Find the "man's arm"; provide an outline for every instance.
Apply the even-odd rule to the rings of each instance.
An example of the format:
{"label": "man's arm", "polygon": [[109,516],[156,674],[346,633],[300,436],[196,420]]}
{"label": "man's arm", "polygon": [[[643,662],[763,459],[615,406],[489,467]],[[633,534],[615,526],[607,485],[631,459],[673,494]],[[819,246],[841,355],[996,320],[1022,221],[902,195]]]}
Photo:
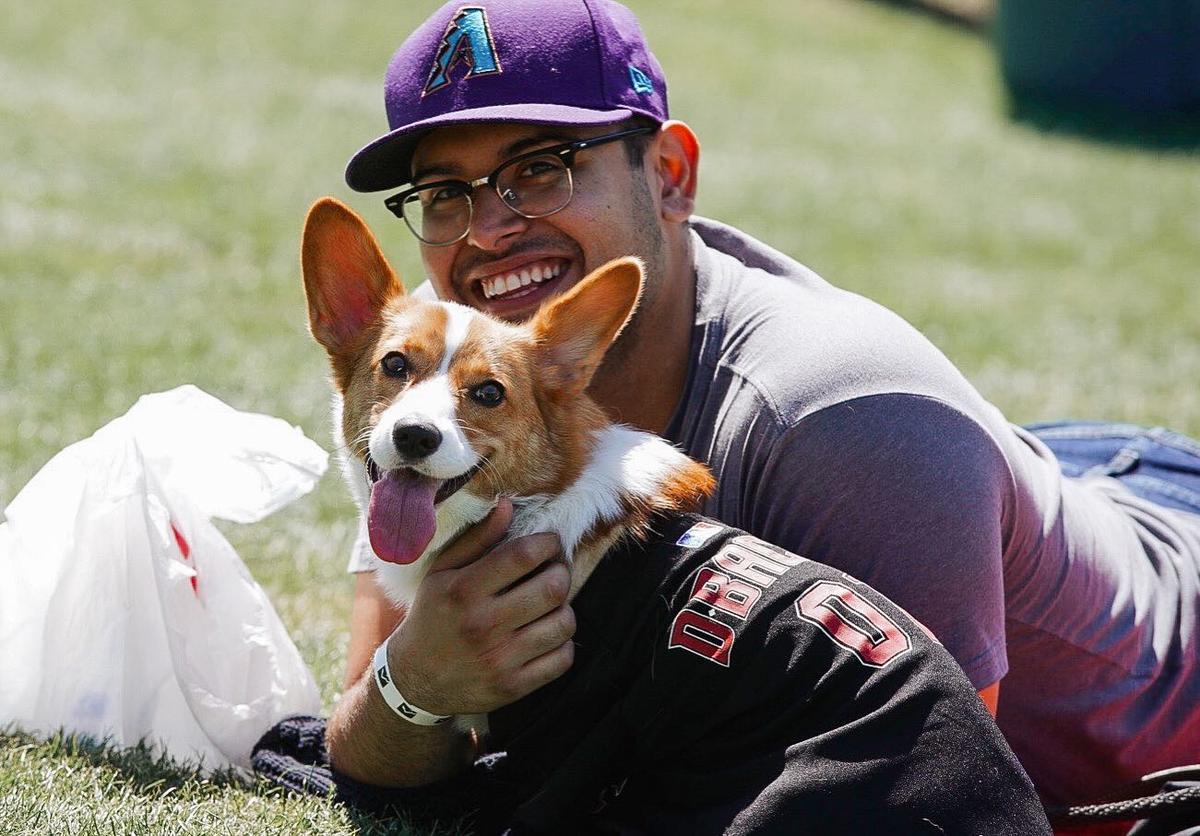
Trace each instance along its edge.
{"label": "man's arm", "polygon": [[386,595],[376,581],[371,571],[357,573],[351,616],[350,636],[343,691],[349,691],[358,681],[369,666],[376,648],[391,635],[403,618],[405,610],[395,605]]}
{"label": "man's arm", "polygon": [[[361,782],[379,786],[419,786],[450,777],[470,763],[473,755],[473,742],[450,724],[428,727],[415,725],[399,718],[385,704],[375,685],[370,671],[364,671],[356,683],[344,692],[328,723],[326,741],[331,763],[335,769]],[[389,664],[393,656],[389,650]]]}
{"label": "man's arm", "polygon": [[[553,535],[535,535],[501,543],[511,519],[511,503],[504,500],[487,519],[468,530],[435,560],[406,614],[387,638],[389,666],[397,689],[414,704],[435,714],[481,714],[515,701],[564,673],[573,661],[574,614],[566,604],[571,572],[561,560],[561,546]],[[363,668],[336,708],[328,724],[327,744],[332,766],[349,777],[378,786],[418,786],[449,777],[469,763],[475,751],[472,740],[449,724],[431,727],[416,726],[397,716],[384,702],[364,661],[374,651],[370,644],[395,612],[372,605],[377,590],[357,607],[351,646],[357,658],[350,665]]]}
{"label": "man's arm", "polygon": [[[470,761],[473,752],[471,740],[450,726],[424,727],[409,723],[397,724],[395,715],[382,701],[369,670],[375,649],[391,635],[404,617],[404,609],[391,602],[376,581],[372,571],[357,574],[343,696],[329,723],[328,746],[340,770],[367,783],[383,783],[397,752],[404,753],[404,761],[413,768],[413,780],[402,783],[427,783],[449,775]],[[375,729],[382,733],[356,740],[357,729]],[[389,656],[389,668],[403,661],[393,661]]]}
{"label": "man's arm", "polygon": [[764,539],[844,571],[887,595],[929,629],[960,663],[987,704],[1006,671],[1003,559],[1005,525],[1011,525],[1013,480],[1002,453],[983,427],[954,407],[932,398],[901,393],[856,398],[808,415],[777,437],[758,475],[747,510],[752,524],[742,526]]}

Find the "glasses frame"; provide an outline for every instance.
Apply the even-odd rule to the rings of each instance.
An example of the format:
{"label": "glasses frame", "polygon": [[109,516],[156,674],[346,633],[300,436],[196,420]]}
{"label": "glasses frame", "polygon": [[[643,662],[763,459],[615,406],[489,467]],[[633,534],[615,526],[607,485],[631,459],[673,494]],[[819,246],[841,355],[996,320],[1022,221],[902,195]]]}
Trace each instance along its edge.
{"label": "glasses frame", "polygon": [[[574,190],[572,171],[576,155],[583,150],[635,136],[653,133],[656,129],[647,125],[600,136],[582,139],[525,152],[501,163],[488,175],[469,181],[454,179],[440,180],[409,188],[384,199],[385,206],[398,218],[402,219],[414,236],[426,246],[437,247],[449,246],[459,242],[469,235],[473,219],[474,201],[472,196],[477,188],[486,185],[492,188],[505,206],[518,215],[531,219],[546,217],[556,213],[567,207],[573,198]],[[509,204],[499,188],[498,177],[502,171],[523,161],[544,156],[556,156],[561,160],[567,173],[568,196],[562,205],[548,212],[531,214],[522,211]],[[461,186],[468,205],[467,222],[461,234],[452,240],[433,244],[420,235],[404,212],[404,204],[412,195],[448,186]]]}

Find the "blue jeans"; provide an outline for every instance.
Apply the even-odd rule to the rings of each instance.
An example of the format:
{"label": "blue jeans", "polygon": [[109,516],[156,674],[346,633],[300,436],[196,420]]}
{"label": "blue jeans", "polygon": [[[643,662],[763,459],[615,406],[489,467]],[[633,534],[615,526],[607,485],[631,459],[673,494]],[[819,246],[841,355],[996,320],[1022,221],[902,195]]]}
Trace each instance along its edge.
{"label": "blue jeans", "polygon": [[1165,507],[1200,514],[1200,442],[1163,428],[1147,428],[1134,425],[1097,422],[1045,422],[1024,427],[1054,451],[1064,475],[1074,477],[1095,474],[1111,476],[1117,479],[1135,495]]}

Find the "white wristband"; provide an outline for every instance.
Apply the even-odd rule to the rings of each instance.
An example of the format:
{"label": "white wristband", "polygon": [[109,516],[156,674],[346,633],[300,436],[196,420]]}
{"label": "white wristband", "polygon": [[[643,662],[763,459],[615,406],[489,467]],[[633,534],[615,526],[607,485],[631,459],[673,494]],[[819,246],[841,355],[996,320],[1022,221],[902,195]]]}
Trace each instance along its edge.
{"label": "white wristband", "polygon": [[414,705],[403,697],[394,684],[387,660],[386,640],[375,652],[373,664],[374,680],[385,702],[397,715],[414,724],[424,726],[435,726],[449,721],[453,715],[442,716],[433,714]]}

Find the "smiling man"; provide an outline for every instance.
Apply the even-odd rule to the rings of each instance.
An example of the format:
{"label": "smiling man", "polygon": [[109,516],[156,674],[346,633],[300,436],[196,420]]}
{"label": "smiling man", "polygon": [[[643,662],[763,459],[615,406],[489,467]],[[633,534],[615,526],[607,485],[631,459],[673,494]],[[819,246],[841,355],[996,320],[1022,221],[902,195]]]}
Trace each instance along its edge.
{"label": "smiling man", "polygon": [[[868,582],[933,630],[981,693],[1046,798],[1074,801],[1107,791],[1148,771],[1192,759],[1200,743],[1197,629],[1200,582],[1200,483],[1191,441],[1135,428],[1055,427],[1037,435],[1008,424],[923,337],[891,312],[830,285],[794,261],[731,227],[693,216],[700,153],[694,132],[668,115],[665,78],[629,10],[605,0],[515,0],[439,9],[404,42],[388,68],[385,98],[391,130],[353,157],[346,179],[358,191],[398,190],[385,202],[417,239],[434,294],[518,321],[611,258],[634,253],[648,266],[645,294],[635,318],[605,360],[588,391],[615,419],[662,434],[714,469],[719,485],[706,514]],[[422,728],[390,716],[364,672],[382,642],[404,697],[434,714],[487,712],[521,699],[571,668],[573,619],[557,542],[541,534],[502,544],[512,507],[503,500],[493,514],[446,550],[406,614],[388,605],[370,576],[375,557],[362,537],[351,564],[358,575],[345,695],[329,725],[329,747],[335,766],[364,780],[393,785],[426,784],[460,770],[474,746],[446,727]],[[484,571],[514,581],[502,593],[461,580]],[[1138,466],[1145,479],[1121,483]]]}
{"label": "smiling man", "polygon": [[[694,301],[687,222],[693,208],[698,144],[690,129],[680,122],[656,122],[642,114],[614,127],[491,123],[435,128],[414,145],[411,158],[413,186],[385,201],[419,238],[430,281],[440,298],[467,304],[504,319],[524,320],[544,301],[572,286],[591,270],[620,255],[638,254],[647,267],[642,303],[591,390],[625,422],[661,432],[673,412],[686,377]],[[671,182],[665,194],[639,173],[651,148],[664,158]],[[630,363],[648,350],[655,353],[655,363]],[[475,184],[469,193],[462,185],[473,178]]]}

